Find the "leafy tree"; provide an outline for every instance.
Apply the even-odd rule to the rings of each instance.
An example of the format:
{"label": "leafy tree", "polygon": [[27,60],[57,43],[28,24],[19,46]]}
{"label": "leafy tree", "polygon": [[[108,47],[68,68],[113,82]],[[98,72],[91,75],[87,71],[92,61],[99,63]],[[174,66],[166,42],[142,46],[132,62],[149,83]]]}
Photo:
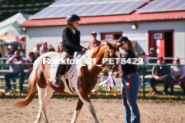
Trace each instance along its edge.
{"label": "leafy tree", "polygon": [[14,15],[19,12],[20,12],[28,14],[34,14],[41,10],[47,6],[51,4],[57,0],[0,0],[0,21],[2,21]]}

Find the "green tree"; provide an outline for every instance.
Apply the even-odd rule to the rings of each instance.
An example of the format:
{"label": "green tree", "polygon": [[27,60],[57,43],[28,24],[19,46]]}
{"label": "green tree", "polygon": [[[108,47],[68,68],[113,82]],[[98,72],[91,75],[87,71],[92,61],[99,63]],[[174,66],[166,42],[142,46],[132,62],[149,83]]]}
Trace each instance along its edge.
{"label": "green tree", "polygon": [[14,15],[19,12],[25,13],[28,14],[34,14],[51,4],[57,0],[0,0],[1,4],[0,2],[0,21],[2,21]]}

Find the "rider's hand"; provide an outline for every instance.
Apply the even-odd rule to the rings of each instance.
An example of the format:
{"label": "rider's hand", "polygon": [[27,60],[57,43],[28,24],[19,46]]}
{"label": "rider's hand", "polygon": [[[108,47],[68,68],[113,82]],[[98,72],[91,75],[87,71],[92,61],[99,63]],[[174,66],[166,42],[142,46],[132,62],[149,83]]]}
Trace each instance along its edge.
{"label": "rider's hand", "polygon": [[81,53],[85,53],[87,49],[86,48],[82,48],[82,49]]}

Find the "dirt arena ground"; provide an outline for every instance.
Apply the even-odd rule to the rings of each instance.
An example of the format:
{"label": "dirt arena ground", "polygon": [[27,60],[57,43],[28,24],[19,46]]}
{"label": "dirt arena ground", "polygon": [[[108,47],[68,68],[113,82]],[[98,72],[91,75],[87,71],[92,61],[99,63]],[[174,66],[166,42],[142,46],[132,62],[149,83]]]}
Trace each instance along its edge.
{"label": "dirt arena ground", "polygon": [[[158,103],[150,101],[140,101],[139,99],[138,103],[141,115],[141,123],[184,123],[185,121],[185,106],[184,102],[174,102]],[[14,108],[13,105],[16,102],[22,100],[20,99],[0,99],[0,123],[33,123],[36,117],[38,110],[38,99],[34,99],[34,100],[30,105],[25,108],[21,109]],[[92,100],[93,105],[94,104],[97,114],[100,123],[124,123],[124,112],[121,100],[114,100],[99,99],[95,100]],[[48,118],[50,123],[70,123],[74,110],[76,106],[77,100],[70,100],[58,99],[52,98],[54,99],[49,100],[47,107],[47,112]],[[93,119],[92,116],[86,107],[83,107],[81,112],[77,121],[77,123],[93,123]]]}

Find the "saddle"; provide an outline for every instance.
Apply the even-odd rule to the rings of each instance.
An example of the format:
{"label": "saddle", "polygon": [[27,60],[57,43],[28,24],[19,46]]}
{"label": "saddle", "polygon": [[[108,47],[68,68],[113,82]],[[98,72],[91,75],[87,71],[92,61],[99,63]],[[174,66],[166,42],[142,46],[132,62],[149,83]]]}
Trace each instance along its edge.
{"label": "saddle", "polygon": [[[56,77],[59,78],[61,77],[59,76],[62,76],[66,74],[70,69],[73,65],[67,64],[68,65],[64,64],[58,64],[60,65],[55,64],[51,64],[50,67],[55,67],[56,68],[57,67]],[[76,60],[76,59],[80,59],[82,55],[81,53],[77,53],[75,54],[73,59]],[[60,58],[58,58],[56,62],[56,63],[60,63]]]}

